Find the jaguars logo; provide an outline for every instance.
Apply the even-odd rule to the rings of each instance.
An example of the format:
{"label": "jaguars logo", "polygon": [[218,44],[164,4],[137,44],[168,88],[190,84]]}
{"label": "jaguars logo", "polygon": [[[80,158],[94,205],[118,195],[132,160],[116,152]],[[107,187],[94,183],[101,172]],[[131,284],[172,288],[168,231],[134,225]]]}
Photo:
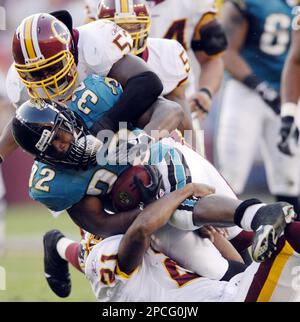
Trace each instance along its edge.
{"label": "jaguars logo", "polygon": [[58,21],[53,21],[52,26],[51,25],[53,33],[58,40],[62,43],[65,44],[69,44],[70,40],[70,33],[68,29],[62,22]]}

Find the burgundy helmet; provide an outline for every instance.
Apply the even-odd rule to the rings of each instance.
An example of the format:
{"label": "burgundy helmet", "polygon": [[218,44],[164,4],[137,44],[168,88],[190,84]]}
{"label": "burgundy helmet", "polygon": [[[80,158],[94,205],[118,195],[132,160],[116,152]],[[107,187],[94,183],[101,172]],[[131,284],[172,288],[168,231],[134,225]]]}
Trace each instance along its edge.
{"label": "burgundy helmet", "polygon": [[42,13],[38,13],[30,16],[24,19],[18,27],[14,35],[12,49],[15,63],[15,67],[22,81],[27,88],[30,96],[34,98],[46,98],[51,99],[55,98],[61,101],[66,101],[70,98],[76,85],[77,71],[74,56],[72,52],[73,44],[73,40],[71,32],[65,24],[50,14]]}
{"label": "burgundy helmet", "polygon": [[147,41],[148,34],[151,26],[150,14],[148,6],[145,0],[101,0],[99,4],[98,11],[98,19],[108,19],[114,22],[122,28],[129,32],[134,41],[133,53],[137,55],[141,53],[145,50]]}

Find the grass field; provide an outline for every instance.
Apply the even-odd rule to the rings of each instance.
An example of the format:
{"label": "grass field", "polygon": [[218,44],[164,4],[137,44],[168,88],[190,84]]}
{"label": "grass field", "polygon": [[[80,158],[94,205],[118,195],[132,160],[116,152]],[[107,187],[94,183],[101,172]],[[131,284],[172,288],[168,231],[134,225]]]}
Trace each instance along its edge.
{"label": "grass field", "polygon": [[95,301],[89,284],[83,275],[71,267],[72,283],[72,292],[70,297],[66,299],[61,299],[55,296],[49,288],[43,274],[43,261],[42,238],[43,234],[48,230],[56,228],[60,230],[69,237],[79,240],[79,231],[69,218],[67,214],[63,214],[57,219],[53,218],[46,209],[37,205],[32,206],[16,207],[9,208],[7,214],[7,249],[5,255],[0,258],[0,264],[6,271],[6,291],[0,291],[0,302],[7,301]]}

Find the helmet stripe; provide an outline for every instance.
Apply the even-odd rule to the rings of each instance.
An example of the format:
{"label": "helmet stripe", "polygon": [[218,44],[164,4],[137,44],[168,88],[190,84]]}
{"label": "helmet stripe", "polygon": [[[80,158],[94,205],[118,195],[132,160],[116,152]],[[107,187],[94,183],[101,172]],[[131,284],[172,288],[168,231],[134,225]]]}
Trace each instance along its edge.
{"label": "helmet stripe", "polygon": [[121,0],[121,13],[129,13],[129,5],[128,0]]}
{"label": "helmet stripe", "polygon": [[29,59],[25,44],[25,20],[23,20],[19,28],[20,35],[19,35],[21,46],[22,51],[25,63],[27,63]]}
{"label": "helmet stripe", "polygon": [[32,40],[32,34],[31,36],[32,28],[33,16],[31,16],[25,23],[25,43],[27,54],[28,52],[29,59],[33,59],[36,58],[36,54],[34,48]]}
{"label": "helmet stripe", "polygon": [[39,17],[40,19],[40,14],[36,14],[33,19],[32,26],[32,39],[34,48],[36,55],[37,58],[44,58],[41,52],[41,50],[39,46],[38,39],[38,26],[37,28]]}

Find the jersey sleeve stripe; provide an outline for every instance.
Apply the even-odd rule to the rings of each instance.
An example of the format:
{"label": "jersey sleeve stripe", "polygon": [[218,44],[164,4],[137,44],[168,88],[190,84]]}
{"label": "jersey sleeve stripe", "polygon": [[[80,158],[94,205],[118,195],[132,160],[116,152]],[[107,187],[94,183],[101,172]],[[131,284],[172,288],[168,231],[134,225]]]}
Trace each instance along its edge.
{"label": "jersey sleeve stripe", "polygon": [[125,279],[130,279],[134,274],[138,272],[139,268],[138,266],[131,274],[128,274],[122,271],[121,270],[119,266],[119,265],[118,261],[116,266],[115,273],[115,274],[120,276],[121,277]]}

